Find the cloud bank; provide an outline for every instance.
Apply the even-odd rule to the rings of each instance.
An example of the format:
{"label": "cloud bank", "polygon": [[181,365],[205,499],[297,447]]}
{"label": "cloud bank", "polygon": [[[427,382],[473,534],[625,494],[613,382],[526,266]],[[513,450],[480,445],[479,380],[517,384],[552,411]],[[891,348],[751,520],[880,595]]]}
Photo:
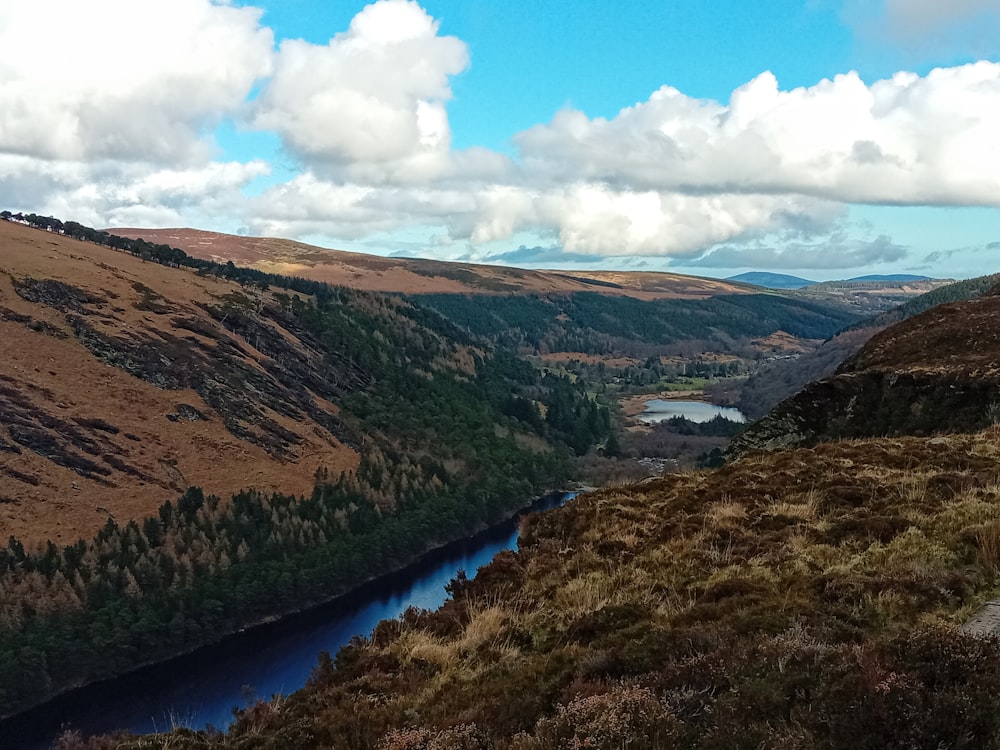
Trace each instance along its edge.
{"label": "cloud bank", "polygon": [[[447,110],[453,80],[470,66],[470,51],[462,40],[441,34],[438,22],[413,0],[380,0],[366,7],[325,45],[275,38],[258,9],[205,0],[39,0],[33,3],[0,0],[0,205],[59,214],[100,225],[229,222],[259,234],[357,239],[408,228],[473,257],[498,257],[495,246],[527,232],[573,256],[661,256],[682,263],[783,267],[794,252],[809,258],[819,237],[838,266],[899,260],[906,252],[887,238],[860,240],[839,236],[846,204],[1000,206],[1000,64],[987,61],[867,82],[851,71],[808,87],[787,90],[767,71],[732,92],[728,102],[692,98],[667,85],[608,119],[569,109],[513,137],[514,158],[484,149],[454,150]],[[221,122],[278,135],[295,175],[249,198],[245,187],[271,170],[263,160],[222,161],[212,133]],[[924,0],[886,0],[886,20],[904,30],[942,22],[942,5]],[[946,8],[951,20],[995,11],[998,2],[956,0]],[[23,30],[44,27],[52,33],[26,35]],[[115,44],[94,45],[94,38],[115,39]]]}

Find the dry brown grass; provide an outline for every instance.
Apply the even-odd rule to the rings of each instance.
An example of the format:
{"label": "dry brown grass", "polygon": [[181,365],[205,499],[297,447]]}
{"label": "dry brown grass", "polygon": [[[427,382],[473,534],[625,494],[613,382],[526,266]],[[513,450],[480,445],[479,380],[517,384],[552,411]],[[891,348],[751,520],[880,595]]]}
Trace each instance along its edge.
{"label": "dry brown grass", "polygon": [[[235,489],[250,487],[292,494],[309,494],[317,468],[326,467],[334,475],[356,465],[357,456],[309,419],[298,421],[265,409],[265,415],[302,439],[289,460],[278,460],[260,447],[235,437],[224,427],[224,418],[192,390],[162,390],[96,358],[77,341],[66,314],[45,305],[28,302],[16,293],[12,280],[27,277],[58,280],[109,300],[87,322],[112,336],[172,336],[205,339],[172,323],[178,317],[197,319],[209,330],[234,342],[246,367],[258,369],[265,356],[239,337],[230,337],[200,306],[241,289],[238,285],[214,278],[203,278],[186,269],[171,269],[113,250],[7,222],[0,222],[0,307],[45,323],[63,336],[41,332],[0,315],[0,379],[40,412],[64,421],[100,417],[120,431],[116,434],[102,433],[121,450],[120,458],[145,476],[116,472],[104,482],[92,480],[26,449],[19,454],[0,450],[0,539],[13,534],[29,544],[51,540],[61,545],[92,536],[112,516],[120,523],[147,516],[190,484],[227,498]],[[170,314],[158,314],[138,308],[145,286],[168,303]],[[179,403],[192,405],[209,418],[195,422],[167,420]],[[7,425],[0,424],[0,439]]]}
{"label": "dry brown grass", "polygon": [[[641,299],[680,298],[702,299],[722,294],[747,294],[754,290],[720,280],[664,273],[624,272],[585,272],[533,271],[492,266],[376,256],[321,248],[283,239],[245,237],[188,229],[151,229],[115,228],[117,234],[181,248],[192,256],[224,263],[231,260],[238,265],[254,267],[266,272],[312,279],[361,290],[410,293],[494,293],[511,291],[545,293],[590,292],[629,296]],[[579,280],[584,277],[609,282],[618,286],[598,286]]]}

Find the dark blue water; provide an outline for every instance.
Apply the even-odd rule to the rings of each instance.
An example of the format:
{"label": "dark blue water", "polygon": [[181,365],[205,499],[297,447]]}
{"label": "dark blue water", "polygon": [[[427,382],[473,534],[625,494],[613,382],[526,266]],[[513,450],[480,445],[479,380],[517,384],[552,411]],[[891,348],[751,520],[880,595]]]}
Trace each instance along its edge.
{"label": "dark blue water", "polygon": [[[223,728],[231,722],[233,709],[276,693],[289,694],[303,686],[323,649],[333,654],[355,635],[368,635],[379,621],[396,617],[410,607],[437,609],[447,598],[444,587],[461,569],[471,575],[501,551],[516,548],[518,533],[517,518],[482,533],[431,553],[404,570],[365,584],[355,592],[309,611],[226,638],[223,642],[116,679],[91,685],[66,694],[45,705],[0,724],[0,750],[45,750],[64,729],[77,729],[86,734],[107,733],[119,728],[145,734],[181,725],[199,729],[208,725]],[[559,506],[575,494],[551,494],[524,512],[535,512]]]}

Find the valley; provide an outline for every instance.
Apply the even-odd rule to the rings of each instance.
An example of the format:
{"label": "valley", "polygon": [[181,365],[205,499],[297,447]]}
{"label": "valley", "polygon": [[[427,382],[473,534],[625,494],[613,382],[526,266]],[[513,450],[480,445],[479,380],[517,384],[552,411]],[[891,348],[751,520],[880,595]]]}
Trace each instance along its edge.
{"label": "valley", "polygon": [[[184,251],[35,216],[35,226],[0,221],[0,325],[17,345],[4,363],[0,468],[8,478],[0,518],[8,544],[0,553],[0,653],[5,659],[0,704],[11,715],[71,688],[203,647],[237,631],[331,599],[510,516],[533,497],[573,481],[594,485],[643,480],[587,494],[560,512],[524,523],[518,554],[504,553],[473,582],[458,576],[443,607],[379,625],[368,646],[355,641],[312,676],[300,698],[248,706],[230,736],[266,725],[301,745],[390,742],[396,715],[355,714],[364,730],[330,709],[309,718],[295,707],[319,699],[332,708],[369,679],[407,687],[392,704],[440,722],[405,729],[447,739],[453,711],[472,722],[489,746],[505,746],[517,731],[544,746],[556,714],[590,695],[607,711],[622,710],[624,677],[649,674],[647,656],[625,671],[578,672],[577,660],[622,628],[630,634],[619,646],[704,623],[700,592],[736,579],[736,599],[712,617],[727,623],[719,648],[745,648],[748,631],[777,634],[812,606],[810,583],[796,608],[774,610],[773,594],[791,581],[743,571],[743,563],[768,568],[780,536],[797,528],[805,549],[838,523],[858,554],[914,525],[931,535],[937,519],[915,521],[918,505],[882,509],[876,522],[820,498],[946,484],[950,494],[972,503],[971,487],[989,487],[990,426],[993,296],[971,299],[967,313],[937,307],[886,329],[828,380],[747,430],[736,421],[686,416],[639,420],[645,405],[668,408],[674,400],[725,402],[726,390],[821,351],[862,319],[853,304],[690,280],[664,293],[664,279],[614,277],[614,290],[483,291],[482,278],[456,292],[356,289],[195,258]],[[830,438],[870,439],[865,422],[816,422],[834,392],[866,403],[862,415],[894,414],[914,376],[926,393],[943,393],[940,383],[971,383],[959,396],[964,412],[928,396],[923,422],[899,420],[894,433],[903,443],[830,444],[827,461],[783,450],[795,444],[820,447]],[[549,685],[545,700],[529,691],[507,720],[423,698],[423,680],[444,684],[490,706],[489,690],[509,690],[507,679]],[[944,619],[990,589],[985,574],[951,596],[911,604],[915,613],[933,601]],[[848,489],[893,463],[896,450],[941,461],[914,476],[908,459],[876,489]],[[953,412],[954,452],[921,446],[937,408]],[[134,747],[127,734],[81,746],[71,733],[60,747]],[[711,551],[715,533],[748,546],[734,558]],[[953,300],[981,295],[988,283],[934,291]],[[226,735],[201,731],[188,736],[207,747],[225,747]],[[968,556],[969,520],[947,553]],[[641,698],[654,716],[665,710],[660,689]],[[770,525],[775,503],[799,521]],[[755,613],[757,604],[777,614],[772,632]],[[398,639],[431,649],[413,658]],[[655,567],[666,553],[676,557],[677,570]],[[900,319],[930,305],[917,296]],[[548,675],[538,658],[570,669]],[[876,383],[904,383],[899,397]],[[821,635],[835,652],[843,634]],[[956,335],[966,319],[976,323],[971,335]],[[477,659],[506,664],[500,676]],[[656,508],[656,520],[640,517],[639,507]],[[644,586],[668,598],[654,606]],[[848,563],[832,556],[821,569]],[[904,616],[890,607],[878,617]]]}
{"label": "valley", "polygon": [[[999,287],[979,298],[935,307],[883,331],[827,381],[816,384],[743,435],[725,466],[587,492],[565,507],[525,520],[517,552],[499,554],[474,580],[456,579],[450,587],[451,598],[435,611],[410,611],[318,662],[304,690],[262,701],[240,713],[226,733],[180,731],[138,739],[125,734],[97,739],[91,747],[136,750],[148,741],[222,749],[243,742],[275,742],[287,747],[544,748],[563,746],[714,748],[792,747],[861,748],[953,746],[957,737],[986,748],[1000,738],[1000,711],[994,687],[1000,675],[1000,643],[964,631],[961,625],[1000,590],[1000,433],[992,410],[996,390],[966,391],[952,421],[929,426],[923,416],[967,377],[990,377],[1000,357],[995,340]],[[818,411],[826,407],[848,419],[804,422],[802,446],[760,445],[775,420]],[[882,422],[863,423],[823,394],[847,389],[872,414],[897,413],[888,436]],[[925,397],[914,411],[898,408],[909,378],[920,378]]]}

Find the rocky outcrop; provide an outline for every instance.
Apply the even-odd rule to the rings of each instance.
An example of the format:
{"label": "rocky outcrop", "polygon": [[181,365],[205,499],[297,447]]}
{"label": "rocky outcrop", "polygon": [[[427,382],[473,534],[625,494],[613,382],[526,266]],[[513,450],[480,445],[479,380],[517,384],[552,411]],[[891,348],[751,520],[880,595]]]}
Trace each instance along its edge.
{"label": "rocky outcrop", "polygon": [[812,383],[784,402],[732,441],[728,453],[730,459],[757,450],[773,450],[814,445],[819,442],[847,438],[974,432],[1000,420],[1000,286],[981,298],[954,304],[942,305],[892,327],[875,336],[858,354],[844,363],[833,377]]}

